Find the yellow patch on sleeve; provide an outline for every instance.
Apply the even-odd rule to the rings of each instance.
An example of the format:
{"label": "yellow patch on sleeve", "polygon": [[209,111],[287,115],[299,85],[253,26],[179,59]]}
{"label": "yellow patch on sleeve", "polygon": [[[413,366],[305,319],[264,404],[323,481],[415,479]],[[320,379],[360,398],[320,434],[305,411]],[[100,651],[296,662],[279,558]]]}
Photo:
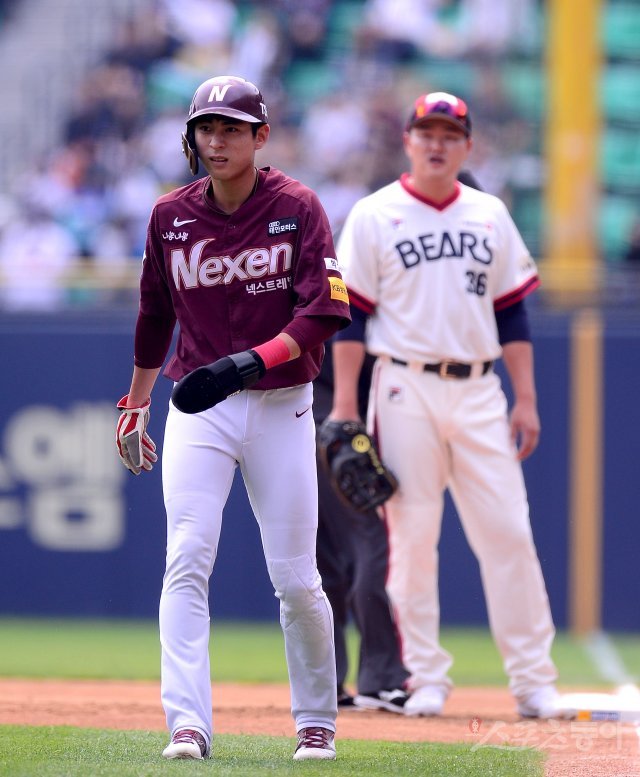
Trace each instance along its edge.
{"label": "yellow patch on sleeve", "polygon": [[331,299],[336,299],[349,304],[349,298],[347,288],[342,278],[336,277],[329,277],[330,293]]}

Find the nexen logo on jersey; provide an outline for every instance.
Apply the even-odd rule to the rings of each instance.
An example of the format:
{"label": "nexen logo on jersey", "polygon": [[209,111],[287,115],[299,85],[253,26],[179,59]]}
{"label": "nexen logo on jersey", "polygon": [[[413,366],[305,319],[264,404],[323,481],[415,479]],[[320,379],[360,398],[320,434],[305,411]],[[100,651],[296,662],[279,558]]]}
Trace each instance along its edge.
{"label": "nexen logo on jersey", "polygon": [[209,287],[221,284],[228,285],[236,281],[252,280],[270,275],[278,275],[290,270],[292,265],[293,247],[287,242],[268,247],[259,247],[244,250],[234,257],[228,256],[205,256],[205,247],[214,240],[210,238],[198,242],[193,245],[187,258],[184,249],[176,248],[171,251],[171,271],[176,288],[192,289],[199,287]]}
{"label": "nexen logo on jersey", "polygon": [[289,218],[284,218],[270,222],[268,226],[268,235],[275,235],[287,232],[298,231],[298,217],[287,217]]}
{"label": "nexen logo on jersey", "polygon": [[452,234],[444,230],[441,234],[429,233],[418,236],[416,240],[404,240],[396,244],[395,248],[398,252],[403,263],[407,269],[418,265],[421,260],[432,261],[441,259],[470,257],[474,260],[486,265],[491,264],[494,256],[486,236],[480,240],[476,235],[470,232],[462,231],[458,234]]}

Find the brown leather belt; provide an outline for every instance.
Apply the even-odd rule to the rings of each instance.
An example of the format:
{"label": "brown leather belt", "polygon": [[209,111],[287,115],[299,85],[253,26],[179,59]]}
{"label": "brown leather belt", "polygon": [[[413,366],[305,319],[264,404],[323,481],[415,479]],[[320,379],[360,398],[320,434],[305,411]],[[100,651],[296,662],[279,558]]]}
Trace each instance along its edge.
{"label": "brown leather belt", "polygon": [[[444,361],[439,363],[424,364],[421,371],[437,373],[441,378],[464,379],[471,377],[473,365],[471,364],[448,361]],[[494,361],[486,361],[482,363],[481,375],[485,375],[493,368]],[[391,362],[398,365],[405,366],[409,366],[409,362],[391,357]]]}

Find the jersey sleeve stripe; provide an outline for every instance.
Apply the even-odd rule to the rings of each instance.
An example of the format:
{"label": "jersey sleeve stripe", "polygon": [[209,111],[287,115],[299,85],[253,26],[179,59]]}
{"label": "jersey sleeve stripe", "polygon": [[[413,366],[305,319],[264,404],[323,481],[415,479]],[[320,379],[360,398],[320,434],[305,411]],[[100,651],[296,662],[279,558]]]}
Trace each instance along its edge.
{"label": "jersey sleeve stripe", "polygon": [[540,286],[540,282],[539,278],[536,274],[519,287],[498,298],[494,302],[494,310],[498,311],[506,308],[522,300]]}
{"label": "jersey sleeve stripe", "polygon": [[371,315],[374,311],[376,307],[374,303],[348,286],[349,300],[352,305],[362,311],[367,315]]}

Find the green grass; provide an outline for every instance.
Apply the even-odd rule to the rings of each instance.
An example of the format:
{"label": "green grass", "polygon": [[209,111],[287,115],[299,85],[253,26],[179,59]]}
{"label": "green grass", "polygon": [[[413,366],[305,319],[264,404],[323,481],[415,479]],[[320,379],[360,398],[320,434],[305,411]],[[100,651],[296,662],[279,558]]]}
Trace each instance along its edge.
{"label": "green grass", "polygon": [[[293,738],[216,735],[214,760],[206,762],[165,762],[160,755],[167,736],[160,732],[98,730],[63,727],[0,726],[0,777],[139,777],[190,774],[214,774],[218,777],[239,777],[323,774],[338,777],[386,777],[390,774],[424,777],[542,777],[544,756],[536,751],[422,743],[365,742],[339,739],[339,759],[334,763],[293,762]],[[0,677],[158,680],[160,652],[156,621],[0,618]],[[214,620],[211,644],[213,681],[254,682],[287,682],[282,636],[278,623],[234,623]],[[500,658],[487,629],[444,629],[442,633],[442,645],[455,657],[451,677],[457,685],[507,685]],[[587,688],[607,685],[592,665],[579,639],[561,632],[554,643],[553,655],[559,669],[561,687]],[[610,635],[630,674],[640,678],[640,635]],[[348,635],[351,664],[355,669],[358,643],[354,630]]]}
{"label": "green grass", "polygon": [[165,775],[215,775],[219,777],[253,777],[258,774],[279,777],[296,774],[342,777],[386,777],[390,774],[427,777],[541,777],[543,758],[539,753],[529,750],[504,751],[493,748],[473,748],[463,745],[442,745],[427,743],[398,743],[371,741],[339,740],[337,762],[296,762],[292,760],[294,738],[218,735],[215,740],[214,759],[206,762],[164,761],[159,754],[167,742],[164,734],[136,731],[105,731],[64,727],[30,727],[0,726],[0,777],[153,777]]}
{"label": "green grass", "polygon": [[[111,679],[158,679],[160,656],[157,624],[153,621],[0,618],[0,677]],[[217,681],[256,682],[287,682],[282,635],[278,623],[239,623],[214,621],[210,648],[213,679]],[[455,685],[507,685],[499,654],[487,630],[479,628],[447,629],[442,630],[442,645],[455,657],[451,675]],[[553,656],[558,666],[561,686],[602,686],[607,684],[598,674],[578,639],[561,632],[554,643]],[[640,635],[613,635],[613,640],[632,677],[640,678]],[[358,645],[355,631],[350,631],[349,648],[352,669],[356,667]],[[353,670],[349,679],[353,682]]]}
{"label": "green grass", "polygon": [[150,621],[132,621],[34,618],[0,618],[0,677],[105,679],[157,679],[159,675],[160,650],[157,624]]}
{"label": "green grass", "polygon": [[613,640],[619,656],[627,670],[634,679],[636,683],[640,681],[640,639],[637,635],[626,634],[622,635],[615,635]]}

